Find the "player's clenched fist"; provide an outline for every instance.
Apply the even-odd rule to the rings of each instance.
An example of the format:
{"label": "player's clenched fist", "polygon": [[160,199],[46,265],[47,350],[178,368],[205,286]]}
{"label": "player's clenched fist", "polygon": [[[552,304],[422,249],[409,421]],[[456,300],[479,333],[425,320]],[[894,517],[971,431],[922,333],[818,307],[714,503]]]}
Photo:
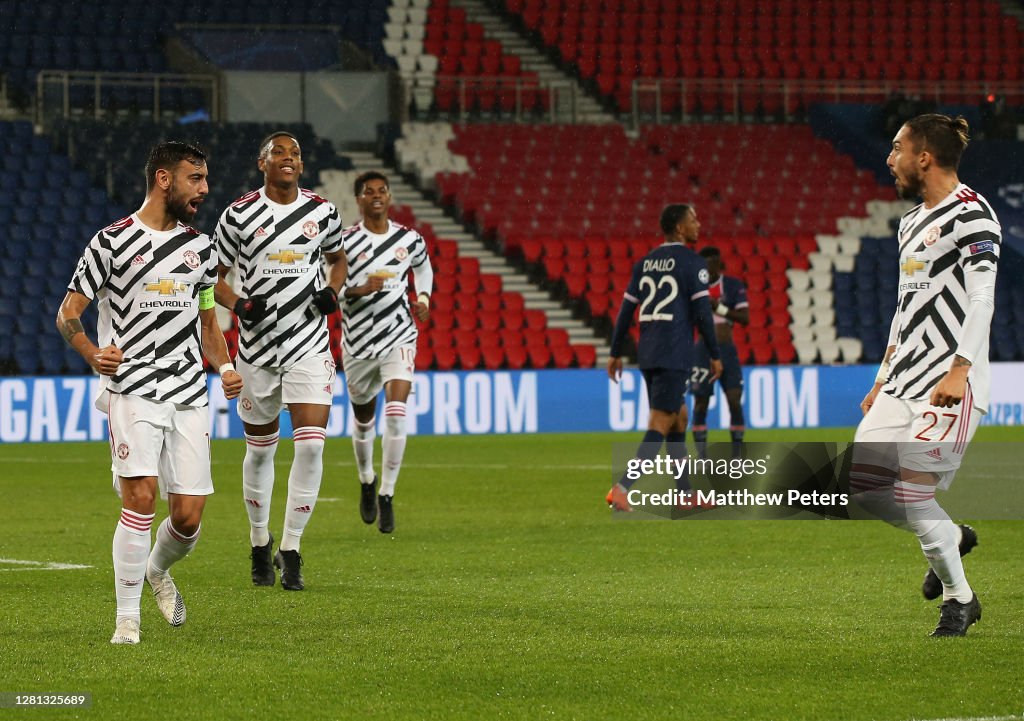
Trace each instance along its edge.
{"label": "player's clenched fist", "polygon": [[221,384],[226,399],[230,400],[236,398],[240,393],[243,387],[243,380],[240,374],[234,370],[226,370],[221,377]]}
{"label": "player's clenched fist", "polygon": [[95,355],[92,366],[100,375],[111,376],[115,375],[119,366],[123,359],[122,351],[114,345],[109,345],[99,350]]}

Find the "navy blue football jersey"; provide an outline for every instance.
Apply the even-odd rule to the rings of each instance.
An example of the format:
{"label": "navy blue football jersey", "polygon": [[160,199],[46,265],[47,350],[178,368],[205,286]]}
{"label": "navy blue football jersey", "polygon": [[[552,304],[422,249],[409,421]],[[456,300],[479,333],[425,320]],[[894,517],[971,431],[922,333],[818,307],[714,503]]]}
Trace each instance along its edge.
{"label": "navy blue football jersey", "polygon": [[[630,312],[638,305],[640,334],[637,363],[641,369],[660,368],[691,370],[694,358],[693,329],[698,327],[707,341],[712,358],[718,359],[719,351],[714,332],[708,287],[709,273],[704,259],[681,243],[665,243],[653,249],[635,265],[630,283],[624,295],[623,309]],[[612,344],[612,355],[618,358],[623,338],[617,325]]]}
{"label": "navy blue football jersey", "polygon": [[[730,276],[720,276],[717,280],[709,286],[709,292],[710,298],[717,299],[729,309],[738,310],[749,307],[746,287],[741,279]],[[733,324],[733,322],[717,314],[713,317],[715,324]]]}

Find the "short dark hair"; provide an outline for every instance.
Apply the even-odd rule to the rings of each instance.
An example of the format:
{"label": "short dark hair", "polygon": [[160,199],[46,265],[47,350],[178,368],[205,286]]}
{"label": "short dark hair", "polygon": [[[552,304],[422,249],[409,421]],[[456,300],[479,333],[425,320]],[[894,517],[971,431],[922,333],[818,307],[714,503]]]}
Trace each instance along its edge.
{"label": "short dark hair", "polygon": [[942,114],[933,113],[920,115],[907,121],[905,124],[914,140],[915,150],[920,150],[923,142],[923,149],[930,153],[940,167],[956,170],[963,152],[968,143],[969,127],[967,120],[961,116],[954,118]]}
{"label": "short dark hair", "polygon": [[366,183],[371,180],[382,180],[389,189],[390,185],[388,179],[383,173],[376,171],[368,171],[359,175],[354,182],[354,194],[357,198],[361,194]]}
{"label": "short dark hair", "polygon": [[680,204],[668,204],[663,210],[661,214],[659,223],[663,234],[667,236],[672,234],[677,226],[686,216],[686,214],[693,208],[688,204]]}
{"label": "short dark hair", "polygon": [[186,160],[196,165],[201,165],[207,161],[207,153],[196,144],[184,141],[166,141],[153,146],[150,150],[145,168],[147,192],[151,191],[155,185],[155,173],[161,169],[172,172],[181,161]]}
{"label": "short dark hair", "polygon": [[707,259],[714,257],[721,257],[721,253],[719,249],[712,246],[708,246],[703,248],[698,251],[699,255],[704,258]]}
{"label": "short dark hair", "polygon": [[301,146],[301,143],[295,135],[288,131],[280,130],[272,133],[262,140],[259,146],[257,158],[263,157],[264,152],[268,145],[277,137],[287,137],[293,140],[296,144]]}

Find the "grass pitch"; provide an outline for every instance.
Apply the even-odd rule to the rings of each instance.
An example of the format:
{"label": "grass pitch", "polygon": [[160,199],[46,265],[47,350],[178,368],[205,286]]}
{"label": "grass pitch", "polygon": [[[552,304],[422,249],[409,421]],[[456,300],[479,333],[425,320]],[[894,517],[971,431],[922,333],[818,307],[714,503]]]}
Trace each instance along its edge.
{"label": "grass pitch", "polygon": [[[693,521],[613,523],[602,499],[610,483],[611,444],[640,439],[620,434],[411,438],[396,497],[397,532],[387,537],[360,522],[349,440],[329,440],[321,499],[303,539],[306,592],[252,587],[248,577],[248,529],[240,493],[241,440],[214,443],[216,494],[209,500],[199,547],[173,570],[188,607],[188,623],[175,630],[162,621],[147,587],[143,596],[143,643],[136,647],[110,646],[114,617],[110,545],[120,503],[110,489],[106,444],[0,446],[0,487],[4,509],[0,557],[0,692],[90,692],[92,709],[26,712],[34,718],[151,719],[181,718],[414,719],[818,719],[871,720],[1024,718],[1021,651],[1024,646],[1024,522],[978,521],[980,543],[965,564],[984,607],[984,619],[963,639],[929,639],[939,612],[918,593],[925,566],[914,536],[874,522]],[[291,444],[284,441],[279,450],[271,529],[279,538]],[[851,432],[748,433],[748,441],[849,439]],[[86,569],[40,570],[11,560],[87,565]],[[1012,440],[1021,432],[983,429],[978,439]]]}

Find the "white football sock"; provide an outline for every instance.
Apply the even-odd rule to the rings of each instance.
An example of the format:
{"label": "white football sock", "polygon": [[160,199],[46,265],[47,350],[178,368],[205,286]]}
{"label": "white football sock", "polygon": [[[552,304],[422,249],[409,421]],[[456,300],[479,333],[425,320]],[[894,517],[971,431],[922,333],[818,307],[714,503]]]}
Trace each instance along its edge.
{"label": "white football sock", "polygon": [[274,482],[274,459],[280,434],[276,432],[272,434],[260,436],[245,434],[246,442],[246,452],[242,469],[243,494],[250,525],[250,542],[253,547],[266,545],[270,540],[268,528],[271,501]]}
{"label": "white football sock", "polygon": [[326,434],[325,428],[311,426],[294,429],[294,457],[288,482],[288,495],[283,537],[280,546],[281,550],[299,550],[301,537],[315,506],[321,482],[323,465],[323,452]]}
{"label": "white football sock", "polygon": [[393,401],[385,403],[385,428],[382,443],[382,466],[380,495],[393,496],[395,491],[395,487],[400,470],[406,445],[406,403],[398,401]]}
{"label": "white football sock", "polygon": [[366,484],[372,483],[374,479],[373,461],[374,445],[376,434],[376,420],[375,418],[364,424],[356,420],[352,435],[352,440],[359,478],[361,483]]}
{"label": "white football sock", "polygon": [[901,481],[895,485],[896,504],[906,510],[908,524],[919,540],[923,553],[943,585],[943,600],[954,599],[962,603],[968,603],[974,594],[966,579],[958,545],[961,532],[935,500],[935,486],[908,483]]}
{"label": "white football sock", "polygon": [[176,530],[171,523],[170,516],[159,525],[156,535],[156,540],[149,558],[149,567],[156,576],[166,574],[173,564],[180,560],[193,550],[200,536],[201,528],[197,528],[194,534],[190,536],[185,536]]}
{"label": "white football sock", "polygon": [[140,619],[140,603],[147,559],[149,555],[151,542],[151,525],[155,514],[141,514],[122,508],[121,515],[113,537],[112,551],[117,607],[116,618],[125,618]]}

